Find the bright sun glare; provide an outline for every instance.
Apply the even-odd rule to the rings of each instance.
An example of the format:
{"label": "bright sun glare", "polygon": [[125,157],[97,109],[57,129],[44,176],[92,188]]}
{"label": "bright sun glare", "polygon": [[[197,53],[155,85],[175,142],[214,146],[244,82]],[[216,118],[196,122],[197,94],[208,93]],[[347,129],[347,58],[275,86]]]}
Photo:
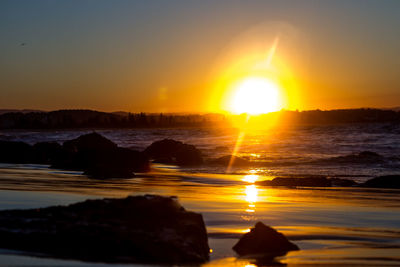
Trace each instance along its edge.
{"label": "bright sun glare", "polygon": [[279,110],[281,106],[278,85],[268,79],[264,78],[252,77],[254,78],[247,78],[240,82],[234,90],[234,93],[231,101],[230,108],[232,112],[237,114],[246,113],[252,115],[257,115],[259,114],[277,111]]}

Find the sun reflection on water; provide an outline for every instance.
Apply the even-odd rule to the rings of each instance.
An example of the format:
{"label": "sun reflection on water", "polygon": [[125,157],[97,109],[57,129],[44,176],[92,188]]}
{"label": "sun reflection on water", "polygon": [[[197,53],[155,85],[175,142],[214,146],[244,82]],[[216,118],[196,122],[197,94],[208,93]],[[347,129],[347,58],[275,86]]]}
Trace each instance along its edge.
{"label": "sun reflection on water", "polygon": [[258,175],[252,174],[248,175],[245,175],[242,180],[243,181],[251,183],[255,183],[258,179]]}
{"label": "sun reflection on water", "polygon": [[255,203],[257,202],[258,196],[258,188],[254,185],[247,185],[245,188],[245,200],[249,203],[248,205],[248,209],[247,207],[246,212],[250,213],[254,213],[255,211]]}
{"label": "sun reflection on water", "polygon": [[255,202],[257,202],[258,196],[258,190],[256,186],[254,185],[247,185],[245,188],[245,195],[246,193],[245,200],[248,202],[252,205],[254,205]]}

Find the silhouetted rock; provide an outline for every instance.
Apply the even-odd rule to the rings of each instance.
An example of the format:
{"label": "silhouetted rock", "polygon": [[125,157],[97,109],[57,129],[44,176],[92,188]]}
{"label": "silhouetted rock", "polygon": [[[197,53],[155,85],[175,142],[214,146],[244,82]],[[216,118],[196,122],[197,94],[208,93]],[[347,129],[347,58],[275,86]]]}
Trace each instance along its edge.
{"label": "silhouetted rock", "polygon": [[383,163],[385,160],[385,158],[377,153],[369,151],[363,151],[363,152],[356,154],[352,154],[344,156],[335,157],[327,159],[319,160],[319,162],[324,163],[345,164],[372,164]]}
{"label": "silhouetted rock", "polygon": [[367,181],[363,184],[362,185],[363,187],[380,188],[387,188],[400,189],[400,175],[388,175],[386,176],[381,176],[373,178]]}
{"label": "silhouetted rock", "polygon": [[336,178],[332,178],[328,180],[332,181],[331,182],[332,186],[341,187],[349,187],[358,185],[358,183],[353,180],[348,179]]}
{"label": "silhouetted rock", "polygon": [[32,162],[33,154],[33,150],[32,146],[28,144],[23,142],[5,141],[0,141],[0,162],[7,163],[30,163]]}
{"label": "silhouetted rock", "polygon": [[55,161],[58,160],[62,159],[65,155],[65,151],[64,150],[60,144],[56,142],[38,142],[40,143],[36,143],[33,147],[33,151],[34,155],[33,162],[39,164],[50,164]]}
{"label": "silhouetted rock", "polygon": [[266,186],[295,186],[316,187],[327,187],[331,186],[331,181],[325,177],[321,176],[314,176],[316,177],[312,177],[290,178],[285,178],[279,177],[275,178],[272,180],[268,180],[257,182],[256,183],[256,184]]}
{"label": "silhouetted rock", "polygon": [[87,168],[85,174],[95,178],[128,178],[134,176],[133,172],[146,172],[150,170],[150,166],[148,158],[144,154],[144,153],[124,148],[117,147],[117,148],[104,151],[104,153],[98,153],[95,155],[93,155],[93,160]]}
{"label": "silhouetted rock", "polygon": [[283,234],[278,232],[274,229],[266,225],[259,221],[254,228],[251,228],[250,232],[243,235],[240,239],[237,244],[234,245],[233,249],[238,255],[243,256],[252,256],[267,259],[269,258],[272,259],[275,257],[285,255],[289,251],[299,250],[298,246],[290,242]]}
{"label": "silhouetted rock", "polygon": [[93,178],[126,178],[133,177],[135,172],[145,172],[150,169],[148,157],[143,153],[125,148],[118,148],[116,144],[104,137],[96,133],[83,135],[75,139],[64,142],[63,147],[65,151],[62,158],[59,158],[53,161],[52,167],[71,170],[85,171],[83,172]]}
{"label": "silhouetted rock", "polygon": [[143,152],[155,160],[155,162],[171,164],[184,165],[198,165],[203,163],[203,159],[200,151],[194,146],[170,139],[166,139],[154,142],[148,147]]}
{"label": "silhouetted rock", "polygon": [[102,151],[112,149],[117,147],[117,145],[111,141],[99,134],[95,132],[92,133],[83,135],[75,139],[66,141],[64,142],[63,147],[68,150],[73,152],[88,151]]}
{"label": "silhouetted rock", "polygon": [[201,214],[187,211],[179,204],[175,198],[150,195],[115,199],[89,200],[67,206],[57,206],[39,209],[0,211],[0,247],[10,249],[39,253],[55,257],[76,259],[92,261],[117,262],[164,263],[168,264],[199,263],[207,261],[209,256],[209,249],[205,225]]}
{"label": "silhouetted rock", "polygon": [[111,150],[117,148],[117,145],[111,141],[97,133],[93,132],[95,133],[86,134],[79,137],[75,139],[69,140],[64,142],[62,146],[65,152],[62,158],[54,159],[52,162],[52,167],[56,168],[72,170],[84,171],[96,164],[96,160],[99,156],[109,152]]}
{"label": "silhouetted rock", "polygon": [[358,156],[364,158],[379,158],[381,157],[378,153],[370,151],[364,151],[360,153],[359,152]]}
{"label": "silhouetted rock", "polygon": [[210,160],[210,163],[213,164],[227,166],[231,163],[233,167],[234,166],[246,166],[251,164],[252,163],[247,160],[233,155],[227,155],[216,159]]}

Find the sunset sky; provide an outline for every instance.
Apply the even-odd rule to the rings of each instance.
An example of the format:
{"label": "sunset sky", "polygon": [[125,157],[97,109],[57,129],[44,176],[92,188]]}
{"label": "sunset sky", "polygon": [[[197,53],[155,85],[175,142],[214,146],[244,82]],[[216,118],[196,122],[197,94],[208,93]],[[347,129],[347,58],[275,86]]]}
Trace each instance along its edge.
{"label": "sunset sky", "polygon": [[[323,109],[369,107],[392,107],[400,105],[400,1],[238,1],[232,0],[170,1],[38,1],[13,1],[1,0],[0,5],[0,108],[35,109],[47,110],[79,108],[87,108],[105,111],[160,112],[219,112],[226,109],[223,105],[225,93],[237,80],[255,73],[274,77],[287,98],[281,107],[289,109]],[[259,68],[270,54],[275,47],[269,67]]]}

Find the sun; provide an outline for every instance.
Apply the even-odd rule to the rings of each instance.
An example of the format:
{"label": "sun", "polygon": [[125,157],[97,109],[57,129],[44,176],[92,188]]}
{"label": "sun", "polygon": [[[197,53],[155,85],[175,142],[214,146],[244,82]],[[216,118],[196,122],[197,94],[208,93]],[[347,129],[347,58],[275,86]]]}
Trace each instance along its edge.
{"label": "sun", "polygon": [[252,77],[250,78],[246,78],[239,82],[234,88],[232,97],[230,103],[230,111],[236,114],[240,114],[245,113],[252,115],[257,115],[277,111],[281,109],[282,107],[280,96],[280,91],[278,85],[272,81],[266,78],[256,77]]}

